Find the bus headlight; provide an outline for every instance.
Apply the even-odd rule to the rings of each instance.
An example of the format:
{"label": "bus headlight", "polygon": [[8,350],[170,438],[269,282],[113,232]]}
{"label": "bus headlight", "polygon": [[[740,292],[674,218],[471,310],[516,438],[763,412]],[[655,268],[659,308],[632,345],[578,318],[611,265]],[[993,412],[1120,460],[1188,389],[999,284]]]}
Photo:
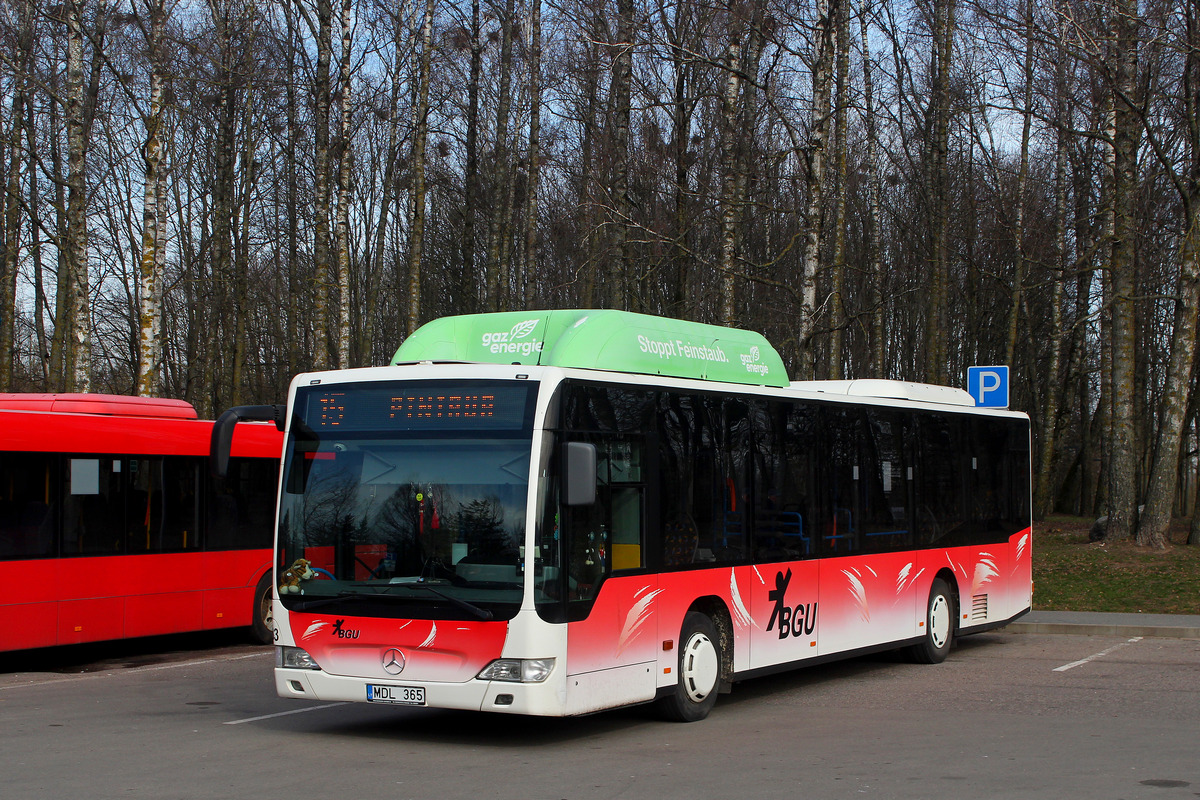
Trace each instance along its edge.
{"label": "bus headlight", "polygon": [[277,646],[276,651],[276,657],[275,661],[276,667],[316,670],[321,669],[311,655],[301,648],[288,646]]}
{"label": "bus headlight", "polygon": [[491,662],[477,677],[484,680],[492,680],[527,683],[537,683],[544,682],[550,675],[554,667],[555,659],[501,659]]}

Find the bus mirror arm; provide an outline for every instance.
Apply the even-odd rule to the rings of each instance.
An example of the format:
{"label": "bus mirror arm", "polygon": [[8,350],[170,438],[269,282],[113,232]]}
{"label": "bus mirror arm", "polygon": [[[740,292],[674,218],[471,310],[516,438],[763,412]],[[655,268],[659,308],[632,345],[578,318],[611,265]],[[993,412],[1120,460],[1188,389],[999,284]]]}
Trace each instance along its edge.
{"label": "bus mirror arm", "polygon": [[566,505],[590,505],[595,502],[597,481],[597,450],[595,444],[579,442],[566,442],[563,449],[564,481],[564,493],[563,500]]}
{"label": "bus mirror arm", "polygon": [[234,406],[221,414],[213,425],[210,449],[210,464],[214,477],[223,478],[227,475],[231,454],[233,433],[238,421],[267,421],[274,422],[278,430],[283,431],[285,407],[281,405]]}

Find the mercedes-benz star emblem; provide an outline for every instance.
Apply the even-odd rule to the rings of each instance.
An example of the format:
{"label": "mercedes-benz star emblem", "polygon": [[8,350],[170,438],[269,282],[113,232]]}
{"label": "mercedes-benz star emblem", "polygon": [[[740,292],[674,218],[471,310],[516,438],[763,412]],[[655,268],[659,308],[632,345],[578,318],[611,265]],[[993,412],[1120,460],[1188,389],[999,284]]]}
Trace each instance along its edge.
{"label": "mercedes-benz star emblem", "polygon": [[384,671],[390,675],[397,675],[401,673],[405,666],[405,658],[402,652],[395,648],[390,648],[383,653],[382,660],[382,664]]}

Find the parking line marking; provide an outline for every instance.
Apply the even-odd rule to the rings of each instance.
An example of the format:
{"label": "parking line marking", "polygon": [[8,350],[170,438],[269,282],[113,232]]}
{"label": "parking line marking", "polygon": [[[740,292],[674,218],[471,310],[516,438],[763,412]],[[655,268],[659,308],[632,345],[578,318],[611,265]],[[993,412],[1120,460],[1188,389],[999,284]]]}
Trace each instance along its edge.
{"label": "parking line marking", "polygon": [[349,704],[349,701],[342,701],[315,706],[308,707],[254,717],[224,722],[225,725],[235,725],[308,712],[313,711],[326,709]]}
{"label": "parking line marking", "polygon": [[271,653],[257,653],[186,661],[126,668],[114,667],[94,672],[35,680],[29,682],[0,686],[0,691],[23,688],[33,688],[51,685],[108,678],[124,675],[134,675],[144,673],[198,666],[229,661],[269,657]]}
{"label": "parking line marking", "polygon": [[1135,637],[1080,660],[1054,668],[1055,672],[1063,672],[1106,656],[1114,652],[1131,644],[1141,641],[1144,637]]}

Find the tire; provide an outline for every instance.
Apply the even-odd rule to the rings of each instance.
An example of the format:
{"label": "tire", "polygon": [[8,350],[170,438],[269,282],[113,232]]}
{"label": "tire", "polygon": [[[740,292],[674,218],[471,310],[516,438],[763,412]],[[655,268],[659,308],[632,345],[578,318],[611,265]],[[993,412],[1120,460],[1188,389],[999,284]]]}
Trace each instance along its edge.
{"label": "tire", "polygon": [[923,641],[910,647],[909,654],[914,662],[926,664],[934,664],[943,662],[949,654],[953,640],[957,613],[953,594],[945,580],[937,577],[932,584],[926,610]]}
{"label": "tire", "polygon": [[676,685],[671,693],[659,700],[659,710],[668,719],[681,722],[693,722],[705,719],[715,704],[720,686],[722,655],[720,640],[715,625],[707,615],[697,612],[688,612],[684,620],[679,641],[679,653],[676,672]]}
{"label": "tire", "polygon": [[255,588],[253,596],[251,631],[255,639],[262,644],[270,644],[274,641],[273,618],[273,573],[269,569],[260,579]]}

